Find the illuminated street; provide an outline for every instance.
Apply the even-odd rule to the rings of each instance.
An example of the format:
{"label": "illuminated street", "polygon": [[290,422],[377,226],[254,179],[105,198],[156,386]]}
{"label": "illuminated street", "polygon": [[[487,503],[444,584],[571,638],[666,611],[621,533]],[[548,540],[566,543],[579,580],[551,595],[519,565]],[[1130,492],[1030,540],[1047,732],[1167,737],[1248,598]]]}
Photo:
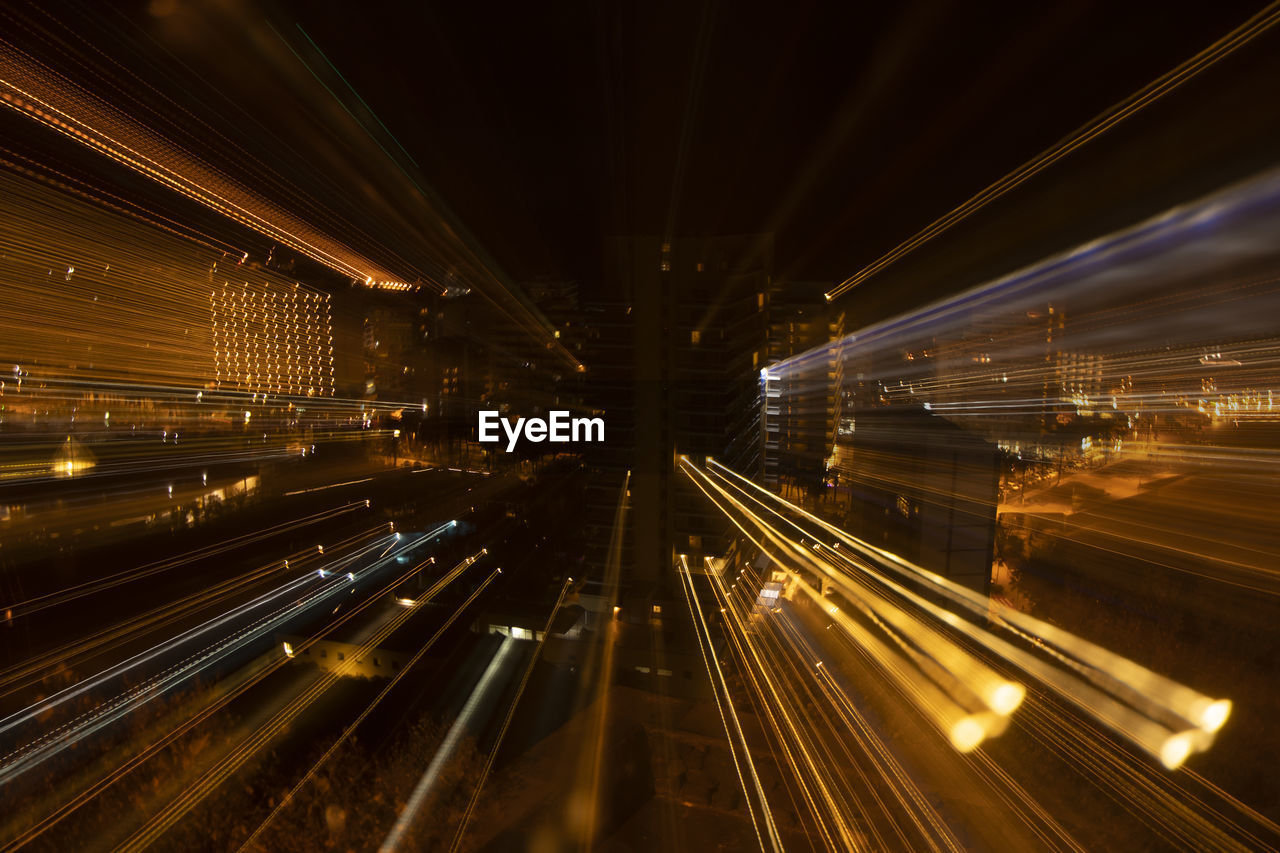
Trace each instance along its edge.
{"label": "illuminated street", "polygon": [[1280,2],[1077,4],[602,2],[547,5],[259,0],[15,0],[0,8],[0,847],[7,851],[521,851],[934,851],[1280,851],[1280,140]]}

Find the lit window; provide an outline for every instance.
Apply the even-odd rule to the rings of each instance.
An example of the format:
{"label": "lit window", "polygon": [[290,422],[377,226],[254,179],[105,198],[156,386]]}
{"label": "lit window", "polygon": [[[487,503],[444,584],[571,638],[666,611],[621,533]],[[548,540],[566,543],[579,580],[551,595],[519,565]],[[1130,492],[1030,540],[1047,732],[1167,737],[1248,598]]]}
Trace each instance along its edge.
{"label": "lit window", "polygon": [[661,605],[655,604],[652,607],[652,611],[654,615],[659,615],[662,613],[662,609]]}
{"label": "lit window", "polygon": [[700,262],[696,264],[696,272],[705,272],[705,267],[704,263]]}
{"label": "lit window", "polygon": [[690,333],[690,340],[691,344],[696,345],[700,343],[701,337],[701,332],[698,330],[692,330]]}
{"label": "lit window", "polygon": [[765,296],[763,292],[759,292],[757,295],[757,303],[759,309],[764,307]]}

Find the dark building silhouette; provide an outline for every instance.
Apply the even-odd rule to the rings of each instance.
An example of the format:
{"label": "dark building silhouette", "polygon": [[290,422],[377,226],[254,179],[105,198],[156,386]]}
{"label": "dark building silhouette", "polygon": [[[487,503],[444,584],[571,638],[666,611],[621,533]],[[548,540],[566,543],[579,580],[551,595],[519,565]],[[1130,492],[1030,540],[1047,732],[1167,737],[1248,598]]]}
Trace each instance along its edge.
{"label": "dark building silhouette", "polygon": [[984,594],[989,591],[999,484],[999,452],[995,445],[921,409],[906,406],[858,409],[854,415],[852,435],[840,447],[839,479],[851,497],[846,529],[865,540]]}
{"label": "dark building silhouette", "polygon": [[710,455],[753,477],[762,469],[758,372],[767,360],[767,308],[773,243],[769,234],[726,237],[665,239],[657,236],[619,237],[607,244],[606,282],[615,295],[614,321],[591,346],[604,357],[595,361],[585,348],[583,360],[589,365],[588,393],[605,412],[607,447],[590,451],[602,486],[589,513],[611,519],[623,475],[631,470],[631,540],[624,544],[624,577],[635,583],[661,584],[668,580],[674,553],[719,554],[725,546],[725,522],[675,468],[679,454],[698,461]]}

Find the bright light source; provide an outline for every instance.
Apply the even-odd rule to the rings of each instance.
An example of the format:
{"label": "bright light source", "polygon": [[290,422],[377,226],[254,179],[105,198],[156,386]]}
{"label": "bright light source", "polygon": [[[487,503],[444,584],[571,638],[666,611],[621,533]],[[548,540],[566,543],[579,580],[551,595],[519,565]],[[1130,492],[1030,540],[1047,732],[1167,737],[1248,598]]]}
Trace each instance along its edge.
{"label": "bright light source", "polygon": [[962,753],[972,751],[985,739],[986,732],[980,722],[972,717],[965,717],[952,727],[950,739],[954,747]]}
{"label": "bright light source", "polygon": [[1200,715],[1199,722],[1202,729],[1208,732],[1216,732],[1223,726],[1230,715],[1232,708],[1232,701],[1223,699],[1215,701],[1209,704]]}
{"label": "bright light source", "polygon": [[294,658],[294,651],[292,645],[287,641],[283,643],[283,650],[287,657]]}
{"label": "bright light source", "polygon": [[408,607],[412,607],[416,603],[414,599],[402,597],[397,599],[397,602],[403,606]]}
{"label": "bright light source", "polygon": [[1012,682],[1006,682],[1001,684],[993,690],[989,699],[989,706],[998,714],[1007,715],[1013,712],[1022,702],[1025,697],[1025,689],[1022,685]]}
{"label": "bright light source", "polygon": [[1191,753],[1193,744],[1190,732],[1182,732],[1167,738],[1160,751],[1160,755],[1162,762],[1167,769],[1173,770],[1182,765]]}

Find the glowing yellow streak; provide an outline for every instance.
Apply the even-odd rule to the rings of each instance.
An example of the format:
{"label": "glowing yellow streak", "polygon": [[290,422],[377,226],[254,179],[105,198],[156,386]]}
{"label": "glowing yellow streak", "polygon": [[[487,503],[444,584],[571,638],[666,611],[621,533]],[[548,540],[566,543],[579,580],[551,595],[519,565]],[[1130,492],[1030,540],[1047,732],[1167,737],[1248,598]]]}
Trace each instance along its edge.
{"label": "glowing yellow streak", "polygon": [[[458,828],[450,846],[450,853],[459,849],[487,778],[491,770],[499,749],[512,720],[521,698],[554,624],[555,618],[561,608],[573,578],[567,578],[562,586],[557,600],[550,613],[542,635],[542,639],[538,640],[533,654],[514,696],[465,810],[458,823]],[[383,850],[387,849],[385,841]]]}
{"label": "glowing yellow streak", "polygon": [[[373,652],[389,636],[413,615],[414,610],[401,610],[384,623],[351,657],[323,675],[274,715],[214,766],[203,774],[180,795],[117,847],[116,851],[137,851],[149,846],[229,777],[232,773],[282,731],[347,672],[355,667],[358,660]],[[464,560],[435,582],[419,599],[419,603],[431,600],[481,556],[479,552]],[[385,589],[390,590],[418,572],[427,562],[422,562]]]}
{"label": "glowing yellow streak", "polygon": [[[1197,728],[1216,724],[1220,727],[1229,712],[1229,707],[1186,686],[1153,672],[1130,660],[1057,627],[981,595],[948,579],[854,537],[803,509],[762,488],[710,458],[708,464],[820,526],[844,543],[903,576],[925,580],[950,599],[971,611],[985,616],[990,612],[1007,623],[1053,644],[1103,675],[1156,702]],[[1159,756],[1164,744],[1162,739],[1148,749]],[[953,614],[947,619],[959,621]]]}
{"label": "glowing yellow streak", "polygon": [[359,726],[432,647],[444,632],[453,625],[457,618],[468,609],[493,580],[502,572],[496,568],[449,617],[437,630],[425,644],[419,648],[366,707],[346,728],[259,825],[240,847],[240,852],[250,849],[270,823],[292,802],[309,781],[313,779],[322,767],[355,732]]}
{"label": "glowing yellow streak", "polygon": [[[768,799],[758,775],[730,693],[727,681],[715,655],[707,653],[711,643],[710,630],[693,587],[692,578],[685,555],[679,555],[681,586],[693,622],[701,656],[713,689],[713,695],[730,748],[730,752],[760,849],[765,850],[765,842],[760,830],[750,791],[754,789],[759,808],[769,836],[770,848],[776,851],[784,849],[768,804]],[[752,779],[749,787],[743,772],[743,763]],[[730,718],[733,724],[732,732],[729,725]],[[727,706],[729,716],[724,715]],[[743,758],[739,762],[739,751]]]}
{"label": "glowing yellow streak", "polygon": [[932,223],[923,230],[827,293],[826,298],[831,301],[914,249],[951,227],[1126,119],[1180,86],[1264,32],[1280,20],[1280,4],[1273,3],[1249,19],[1243,24],[1130,97],[1115,105],[1070,136],[1040,154]]}

